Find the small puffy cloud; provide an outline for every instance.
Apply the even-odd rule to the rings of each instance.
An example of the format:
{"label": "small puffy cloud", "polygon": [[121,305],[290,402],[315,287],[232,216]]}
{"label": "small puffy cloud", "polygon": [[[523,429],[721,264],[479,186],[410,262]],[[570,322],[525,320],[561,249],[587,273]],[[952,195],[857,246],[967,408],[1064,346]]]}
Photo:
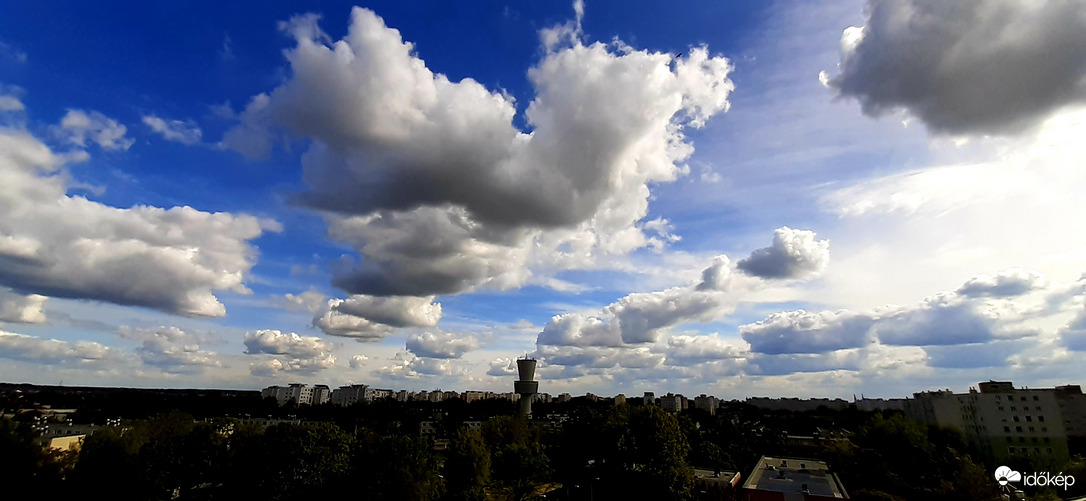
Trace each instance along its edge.
{"label": "small puffy cloud", "polygon": [[333,299],[328,301],[328,307],[314,318],[313,325],[328,335],[354,338],[359,341],[378,341],[386,337],[394,331],[393,327],[371,321],[364,318],[342,313],[334,307],[335,303],[343,300]]}
{"label": "small puffy cloud", "polygon": [[374,341],[384,338],[396,328],[405,327],[429,327],[436,326],[441,317],[441,304],[433,302],[434,296],[419,297],[413,296],[390,296],[384,297],[364,295],[353,295],[345,299],[329,299],[324,309],[317,312],[313,324],[329,335],[351,337],[365,341]]}
{"label": "small puffy cloud", "polygon": [[368,362],[369,358],[364,355],[355,355],[350,358],[349,362],[349,366],[353,369],[359,369]]}
{"label": "small puffy cloud", "polygon": [[676,238],[663,220],[638,224],[648,213],[651,184],[677,180],[694,149],[682,134],[728,108],[730,62],[699,46],[680,57],[634,49],[621,43],[584,45],[575,34],[562,49],[550,51],[528,74],[536,95],[525,110],[531,133],[516,128],[517,107],[505,93],[490,90],[468,77],[457,82],[430,70],[404,37],[370,10],[354,8],[346,37],[335,42],[317,26],[317,16],[299,16],[281,26],[297,43],[285,53],[291,71],[283,84],[266,94],[257,95],[239,118],[241,123],[224,135],[223,144],[252,156],[265,154],[277,130],[312,139],[302,161],[306,191],[295,200],[326,212],[331,238],[351,244],[363,257],[359,266],[335,269],[333,284],[351,294],[423,296],[458,293],[482,288],[502,289],[526,284],[535,271],[587,266],[600,255],[623,254],[645,247],[659,248]]}
{"label": "small puffy cloud", "polygon": [[278,330],[265,329],[247,332],[244,337],[244,342],[247,354],[262,354],[285,355],[300,358],[304,358],[318,356],[331,351],[331,345],[320,338],[315,336],[301,336],[293,332],[285,333]]}
{"label": "small puffy cloud", "polygon": [[632,344],[656,342],[671,327],[680,323],[709,321],[731,312],[735,305],[721,293],[698,291],[683,286],[660,291],[630,294],[609,305],[597,314],[568,313],[555,316],[546,324],[537,341],[537,345],[588,346],[621,346],[625,344]]}
{"label": "small puffy cloud", "polygon": [[732,274],[733,268],[729,258],[725,255],[718,255],[713,260],[712,264],[707,268],[703,270],[701,282],[697,286],[697,290],[708,290],[727,291],[732,281]]}
{"label": "small puffy cloud", "polygon": [[0,358],[4,358],[46,364],[75,363],[81,363],[103,361],[118,361],[124,358],[122,353],[117,350],[95,342],[82,341],[70,342],[52,339],[44,339],[0,330]]}
{"label": "small puffy cloud", "polygon": [[435,358],[423,358],[406,351],[400,351],[391,359],[391,363],[372,372],[376,375],[390,379],[417,379],[427,376],[462,376],[467,372],[456,364],[452,360]]}
{"label": "small puffy cloud", "polygon": [[327,297],[322,293],[312,288],[299,294],[294,294],[288,293],[280,297],[274,298],[273,303],[276,306],[280,306],[292,311],[296,311],[307,312],[315,315],[323,309],[326,303]]}
{"label": "small puffy cloud", "polygon": [[1045,284],[1041,275],[1036,272],[1018,269],[1011,269],[995,275],[981,275],[970,280],[957,290],[959,294],[970,297],[1011,297],[1023,295],[1038,288],[1043,288]]}
{"label": "small puffy cloud", "polygon": [[829,261],[829,240],[816,240],[816,234],[809,230],[795,230],[786,226],[777,229],[771,246],[755,250],[750,256],[738,262],[736,267],[749,275],[769,279],[777,279],[798,278],[820,273],[825,269]]}
{"label": "small puffy cloud", "polygon": [[503,357],[492,360],[489,364],[487,375],[497,377],[505,377],[517,375],[518,373],[517,367],[514,358],[507,358]]}
{"label": "small puffy cloud", "polygon": [[244,293],[249,290],[242,284],[257,255],[250,243],[266,229],[279,230],[277,223],[245,215],[203,212],[189,207],[159,208],[140,205],[123,210],[69,194],[68,176],[57,175],[73,157],[57,155],[23,130],[0,129],[0,206],[5,217],[0,218],[0,284],[18,291],[56,297],[98,300],[125,305],[143,306],[171,313],[195,316],[223,317],[225,310],[212,291],[229,290]]}
{"label": "small puffy cloud", "polygon": [[482,345],[475,336],[458,334],[442,331],[428,331],[410,335],[406,342],[406,349],[418,356],[423,357],[444,359],[461,358],[464,353],[477,349]]}
{"label": "small puffy cloud", "polygon": [[200,343],[205,342],[210,336],[187,332],[173,326],[163,326],[152,328],[132,328],[123,325],[117,332],[123,338],[138,341],[142,343],[135,351],[144,364],[161,368],[169,372],[187,372],[201,370],[207,367],[218,367],[222,365],[215,353],[200,349]]}
{"label": "small puffy cloud", "polygon": [[167,140],[181,143],[187,145],[195,145],[200,143],[202,138],[202,131],[195,122],[188,120],[184,121],[180,120],[166,120],[153,115],[146,115],[142,117],[142,122],[152,130],[160,135]]}
{"label": "small puffy cloud", "polygon": [[1086,16],[1078,2],[1050,1],[985,0],[962,2],[945,2],[937,0],[868,0],[865,26],[846,28],[841,40],[840,73],[832,78],[823,74],[823,81],[841,96],[858,99],[865,114],[878,117],[902,108],[920,119],[936,134],[1014,134],[1039,123],[1047,116],[1062,107],[1086,102],[1086,50]]}
{"label": "small puffy cloud", "polygon": [[788,312],[774,313],[765,319],[752,324],[740,326],[739,332],[750,345],[752,351],[765,354],[822,353],[844,349],[862,347],[872,341],[871,328],[875,320],[871,316],[854,313],[842,310],[838,311],[809,312],[802,310]]}
{"label": "small puffy cloud", "polygon": [[382,297],[363,295],[353,295],[338,302],[332,307],[342,313],[365,318],[371,321],[395,327],[417,326],[426,327],[436,326],[442,315],[441,303],[433,303],[434,296],[421,297],[409,296],[392,296]]}
{"label": "small puffy cloud", "polygon": [[46,319],[43,309],[48,297],[36,294],[22,295],[0,289],[0,321],[4,322],[25,323],[44,323]]}
{"label": "small puffy cloud", "polygon": [[247,349],[245,353],[251,355],[278,355],[280,356],[251,364],[250,371],[254,376],[270,376],[280,372],[312,373],[335,366],[336,357],[331,353],[332,345],[317,337],[301,336],[293,332],[285,333],[278,330],[259,330],[247,332],[244,337],[244,343]]}
{"label": "small puffy cloud", "polygon": [[86,147],[88,141],[95,143],[101,148],[111,150],[128,150],[136,140],[125,137],[127,130],[125,126],[97,111],[88,112],[81,110],[70,109],[62,119],[59,126],[60,134],[68,141],[80,147]]}
{"label": "small puffy cloud", "polygon": [[310,374],[333,367],[335,363],[335,357],[331,355],[308,359],[290,359],[274,358],[250,364],[250,373],[255,376],[262,377],[274,377],[282,373]]}

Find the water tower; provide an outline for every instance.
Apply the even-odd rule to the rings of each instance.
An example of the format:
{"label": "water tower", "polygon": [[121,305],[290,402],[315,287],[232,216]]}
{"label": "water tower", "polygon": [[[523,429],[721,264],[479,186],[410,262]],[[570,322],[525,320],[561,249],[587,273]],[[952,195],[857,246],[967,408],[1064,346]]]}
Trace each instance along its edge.
{"label": "water tower", "polygon": [[534,380],[534,376],[536,365],[536,360],[531,358],[526,358],[516,360],[519,376],[519,380],[514,382],[514,387],[515,393],[519,394],[519,416],[528,417],[531,415],[531,404],[534,396],[538,391],[538,382]]}

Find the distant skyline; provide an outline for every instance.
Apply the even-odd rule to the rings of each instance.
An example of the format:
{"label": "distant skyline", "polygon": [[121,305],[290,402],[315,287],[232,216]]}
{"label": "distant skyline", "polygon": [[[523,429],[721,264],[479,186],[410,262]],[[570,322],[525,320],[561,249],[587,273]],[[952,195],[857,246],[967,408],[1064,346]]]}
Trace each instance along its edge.
{"label": "distant skyline", "polygon": [[1078,382],[1086,378],[1086,168],[1086,13],[1073,2],[870,0],[833,2],[563,4],[342,2],[189,3],[182,5],[15,1],[0,19],[0,381],[93,386],[259,388],[292,382],[363,383],[383,388],[511,391],[519,355],[536,356],[541,392],[639,395],[648,391],[719,396],[901,397],[924,389],[965,388],[990,378],[1038,388]]}

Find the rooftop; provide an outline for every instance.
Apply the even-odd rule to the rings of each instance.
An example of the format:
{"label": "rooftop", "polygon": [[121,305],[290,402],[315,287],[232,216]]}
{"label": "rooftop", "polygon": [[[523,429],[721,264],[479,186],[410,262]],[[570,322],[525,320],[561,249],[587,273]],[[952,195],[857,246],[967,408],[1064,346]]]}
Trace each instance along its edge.
{"label": "rooftop", "polygon": [[804,493],[824,497],[849,499],[836,476],[830,470],[825,462],[814,460],[790,458],[778,458],[763,456],[743,486],[746,489],[785,493]]}

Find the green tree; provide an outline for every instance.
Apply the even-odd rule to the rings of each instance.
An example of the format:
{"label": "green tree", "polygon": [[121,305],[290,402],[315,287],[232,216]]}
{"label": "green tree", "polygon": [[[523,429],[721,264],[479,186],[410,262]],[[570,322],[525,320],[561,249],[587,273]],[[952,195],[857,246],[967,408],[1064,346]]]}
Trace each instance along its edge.
{"label": "green tree", "polygon": [[366,498],[376,500],[389,500],[428,501],[440,498],[444,490],[444,483],[439,473],[437,461],[427,441],[415,437],[399,435],[381,436],[363,427],[356,435],[356,444],[352,453],[351,476],[367,487]]}
{"label": "green tree", "polygon": [[626,430],[619,443],[619,449],[628,469],[640,473],[636,476],[642,479],[643,494],[655,499],[684,499],[690,496],[692,492],[694,475],[693,470],[686,461],[690,451],[687,439],[680,428],[678,420],[672,415],[654,406],[633,407],[629,414]]}
{"label": "green tree", "polygon": [[549,459],[541,442],[538,430],[532,427],[524,418],[504,416],[492,419],[484,424],[482,433],[492,458],[492,485],[491,494],[500,499],[521,500],[533,497],[537,492],[550,478],[551,469]]}
{"label": "green tree", "polygon": [[465,428],[461,428],[452,442],[449,453],[446,459],[444,469],[447,488],[447,499],[459,501],[481,501],[487,499],[485,490],[490,481],[491,461],[490,453],[481,434],[477,431]]}

